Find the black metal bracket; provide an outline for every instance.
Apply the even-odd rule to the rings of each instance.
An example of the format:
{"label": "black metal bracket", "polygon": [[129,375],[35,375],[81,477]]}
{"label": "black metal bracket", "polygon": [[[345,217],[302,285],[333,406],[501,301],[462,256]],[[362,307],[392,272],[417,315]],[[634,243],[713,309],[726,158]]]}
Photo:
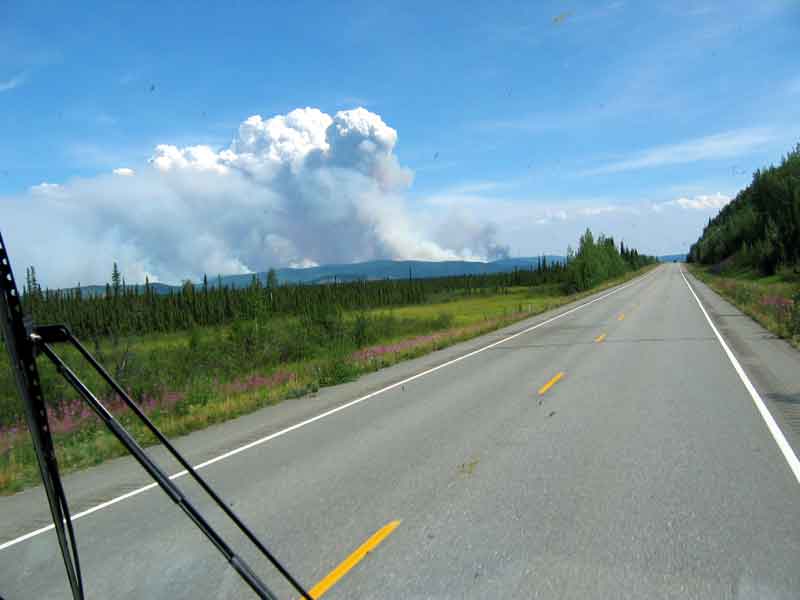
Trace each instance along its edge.
{"label": "black metal bracket", "polygon": [[36,326],[31,333],[37,337],[32,339],[34,342],[51,344],[54,343],[58,343],[69,342],[72,337],[70,330],[64,325],[43,325],[41,326]]}

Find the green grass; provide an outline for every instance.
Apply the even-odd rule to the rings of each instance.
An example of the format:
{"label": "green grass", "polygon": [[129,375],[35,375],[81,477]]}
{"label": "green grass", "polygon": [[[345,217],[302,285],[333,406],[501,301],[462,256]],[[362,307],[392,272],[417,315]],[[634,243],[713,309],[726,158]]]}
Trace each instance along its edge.
{"label": "green grass", "polygon": [[[167,437],[180,436],[284,400],[315,392],[321,387],[353,380],[358,376],[469,339],[628,280],[652,266],[581,293],[566,296],[554,286],[509,289],[503,294],[444,297],[427,304],[322,317],[317,324],[304,324],[292,318],[274,320],[266,324],[252,322],[223,327],[197,328],[189,332],[133,337],[115,343],[106,339],[90,350],[99,349],[99,356],[112,373],[117,369],[123,384]],[[52,368],[40,361],[44,395],[53,405],[51,418],[60,469],[65,473],[91,466],[124,454],[124,448],[91,416],[70,429],[70,413],[82,407]],[[38,468],[24,424],[15,432],[0,429],[0,494],[14,493],[39,482]],[[108,392],[93,372],[81,367],[78,374],[105,398],[110,409],[144,446],[156,441]],[[1,364],[0,401],[7,411],[17,408],[8,364]],[[72,365],[81,364],[74,352],[66,350],[63,354]],[[119,369],[124,356],[129,357],[125,368]]]}
{"label": "green grass", "polygon": [[449,315],[457,326],[471,325],[480,321],[520,312],[538,313],[563,303],[564,295],[556,295],[550,290],[537,290],[533,293],[530,288],[509,288],[507,293],[497,295],[460,298],[449,301],[429,304],[403,307],[395,309],[390,312],[398,317],[415,319],[435,317],[441,315]]}
{"label": "green grass", "polygon": [[715,268],[689,264],[690,272],[771,332],[789,341],[794,346],[800,349],[800,275],[789,269],[783,270],[771,276],[765,277],[752,270],[746,269],[731,269],[718,273]]}

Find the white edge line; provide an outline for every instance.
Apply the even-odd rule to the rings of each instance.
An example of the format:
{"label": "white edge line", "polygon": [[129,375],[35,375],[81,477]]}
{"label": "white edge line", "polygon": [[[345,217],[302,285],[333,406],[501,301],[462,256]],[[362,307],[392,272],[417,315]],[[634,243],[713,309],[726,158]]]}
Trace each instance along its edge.
{"label": "white edge line", "polygon": [[789,465],[799,484],[800,482],[800,461],[775,420],[737,359],[717,329],[697,295],[681,269],[681,276],[697,303],[711,328],[753,401],[758,411],[765,422],[771,434]]}
{"label": "white edge line", "polygon": [[[640,282],[651,275],[655,270],[596,298],[504,338],[411,376],[298,423],[274,433],[251,442],[194,466],[194,470],[199,470],[274,439],[372,398],[373,397],[478,354],[564,317]],[[157,483],[151,483],[71,516],[71,520],[74,521],[127,499],[138,495],[157,486]],[[54,529],[55,525],[51,524],[0,544],[1,551],[38,535]],[[170,481],[188,474],[185,469],[170,476]]]}

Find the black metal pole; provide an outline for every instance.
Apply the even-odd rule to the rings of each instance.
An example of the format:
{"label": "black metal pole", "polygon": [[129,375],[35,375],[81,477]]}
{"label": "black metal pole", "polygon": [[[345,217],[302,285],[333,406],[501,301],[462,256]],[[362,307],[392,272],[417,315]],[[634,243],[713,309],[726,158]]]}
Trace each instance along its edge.
{"label": "black metal pole", "polygon": [[210,525],[170,479],[150,458],[141,447],[66,364],[47,343],[40,343],[39,348],[54,364],[62,375],[85,400],[109,429],[164,491],[187,515],[219,550],[230,564],[248,584],[259,597],[269,600],[277,600],[270,590],[246,564],[228,545]]}
{"label": "black metal pole", "polygon": [[313,600],[309,593],[304,588],[246,525],[218,495],[178,451],[116,381],[89,352],[71,332],[67,327],[60,325],[42,326],[35,329],[35,333],[45,342],[67,342],[72,344],[84,358],[101,376],[123,400],[127,405],[145,425],[148,429],[236,525],[298,592],[305,600]]}

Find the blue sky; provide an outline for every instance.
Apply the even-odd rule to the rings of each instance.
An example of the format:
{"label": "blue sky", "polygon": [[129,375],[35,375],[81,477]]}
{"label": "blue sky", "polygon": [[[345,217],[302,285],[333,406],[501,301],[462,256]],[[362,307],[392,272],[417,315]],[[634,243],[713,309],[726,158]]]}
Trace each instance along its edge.
{"label": "blue sky", "polygon": [[[685,251],[709,216],[748,182],[754,169],[775,162],[800,140],[800,2],[687,2],[397,3],[233,3],[2,3],[0,18],[0,203],[29,202],[28,211],[46,220],[51,208],[31,202],[32,186],[98,178],[119,167],[145,171],[157,145],[228,147],[240,123],[256,113],[265,119],[309,106],[330,114],[360,106],[377,115],[398,134],[392,153],[414,178],[401,192],[404,215],[441,246],[455,215],[477,225],[491,223],[492,234],[515,255],[561,251],[586,226],[624,238],[650,252]],[[22,248],[25,258],[47,260]],[[173,277],[193,274],[164,268]]]}

